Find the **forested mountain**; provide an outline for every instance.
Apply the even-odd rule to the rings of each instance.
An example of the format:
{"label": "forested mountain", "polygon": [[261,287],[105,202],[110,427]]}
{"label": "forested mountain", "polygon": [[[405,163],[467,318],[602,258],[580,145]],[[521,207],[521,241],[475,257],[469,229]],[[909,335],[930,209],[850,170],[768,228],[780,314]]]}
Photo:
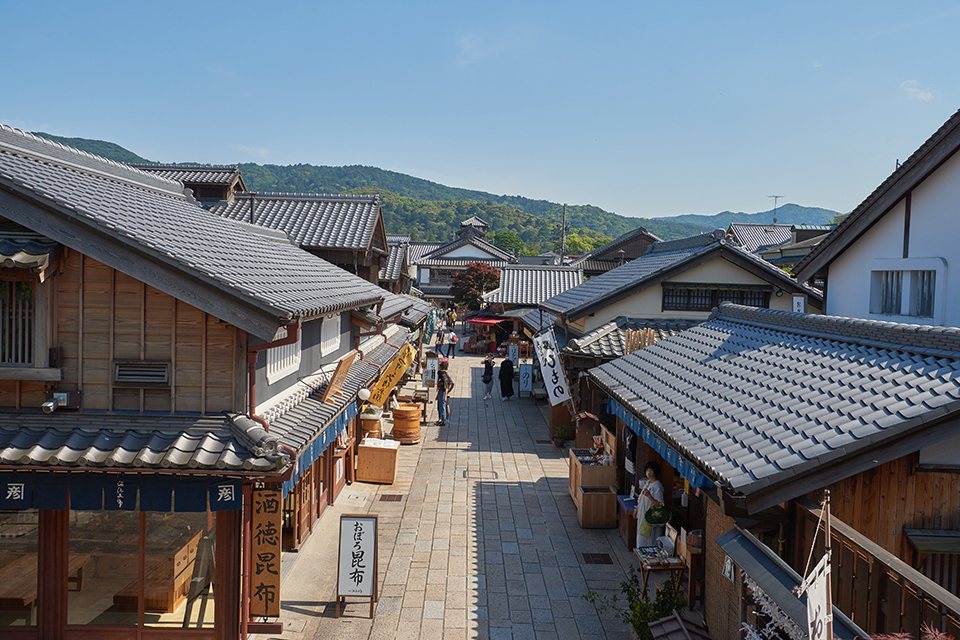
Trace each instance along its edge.
{"label": "forested mountain", "polygon": [[[535,253],[556,250],[559,244],[562,205],[552,202],[451,187],[399,173],[366,166],[331,167],[302,164],[285,166],[242,163],[239,167],[250,190],[307,193],[379,193],[384,201],[384,221],[388,233],[410,235],[413,240],[444,241],[453,237],[462,220],[476,214],[490,224],[492,239],[503,248]],[[772,223],[772,212],[752,214],[725,212],[711,216],[685,215],[667,218],[630,218],[590,205],[567,205],[568,253],[581,253],[640,226],[666,240],[681,238],[726,226],[733,222]],[[40,133],[36,134],[120,162],[150,162],[114,143],[80,138],[66,138]],[[837,212],[788,204],[776,209],[780,223],[826,224]]]}

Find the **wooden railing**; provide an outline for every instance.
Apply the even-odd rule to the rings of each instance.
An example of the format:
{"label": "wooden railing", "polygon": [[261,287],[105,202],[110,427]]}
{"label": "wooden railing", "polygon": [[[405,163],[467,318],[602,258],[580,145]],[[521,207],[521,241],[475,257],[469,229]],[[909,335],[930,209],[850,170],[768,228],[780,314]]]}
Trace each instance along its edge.
{"label": "wooden railing", "polygon": [[[960,640],[960,599],[950,592],[838,519],[831,518],[833,602],[835,606],[870,634],[905,632],[919,639],[922,625],[927,624]],[[794,558],[794,569],[803,572],[812,539],[816,536],[815,559],[824,552],[823,534],[816,535],[820,507],[808,501],[798,500],[798,520],[796,548],[798,557]]]}

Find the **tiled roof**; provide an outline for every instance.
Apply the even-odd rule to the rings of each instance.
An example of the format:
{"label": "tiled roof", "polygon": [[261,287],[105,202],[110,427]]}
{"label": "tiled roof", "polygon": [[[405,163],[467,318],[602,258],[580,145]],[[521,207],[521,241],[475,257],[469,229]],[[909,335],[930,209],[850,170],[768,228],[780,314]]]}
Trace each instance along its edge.
{"label": "tiled roof", "polygon": [[581,258],[569,264],[579,267],[589,273],[604,273],[622,265],[622,262],[618,260],[597,260]]}
{"label": "tiled roof", "polygon": [[568,315],[637,284],[652,276],[700,254],[715,250],[720,244],[715,232],[690,238],[655,244],[642,256],[617,268],[600,275],[543,302],[541,307],[559,314]]}
{"label": "tiled roof", "polygon": [[518,264],[552,266],[559,265],[559,256],[555,254],[549,255],[526,256],[522,255],[517,257]]}
{"label": "tiled roof", "polygon": [[420,290],[425,296],[436,297],[452,297],[449,285],[434,285],[424,284],[426,285],[421,285]]}
{"label": "tiled roof", "polygon": [[791,239],[791,224],[770,224],[734,223],[730,225],[727,233],[745,250],[752,253],[780,244]]}
{"label": "tiled roof", "polygon": [[792,290],[801,290],[815,301],[823,300],[820,291],[812,287],[798,284],[784,271],[740,248],[726,243],[722,229],[709,233],[678,240],[655,243],[640,257],[612,270],[594,277],[580,285],[541,303],[543,308],[553,312],[575,318],[591,307],[601,304],[606,300],[631,295],[633,291],[649,285],[673,270],[677,270],[699,258],[705,258],[711,251],[738,260],[777,283]]}
{"label": "tiled roof", "polygon": [[420,259],[433,251],[447,243],[431,242],[411,242],[408,249],[409,253],[408,260],[410,264],[419,264]]}
{"label": "tiled roof", "polygon": [[[893,199],[897,199],[927,177],[929,169],[939,164],[942,158],[949,157],[959,146],[957,133],[960,128],[960,110],[958,110],[866,198],[827,236],[826,241],[820,244],[794,268],[794,272],[805,280],[813,278],[818,270],[858,237],[862,218],[869,221],[883,215]],[[934,150],[940,145],[944,145],[943,154],[932,154]],[[875,209],[874,204],[883,203]],[[805,273],[809,268],[811,273]]]}
{"label": "tiled roof", "polygon": [[406,335],[406,331],[391,338],[394,345],[383,343],[364,354],[364,360],[355,360],[341,389],[342,395],[332,395],[333,402],[323,402],[321,398],[326,387],[326,382],[308,395],[303,400],[270,423],[270,433],[279,438],[282,443],[291,447],[300,454],[304,449],[348,403],[355,402],[358,390],[366,386],[380,375],[380,368],[387,364],[399,350]]}
{"label": "tiled roof", "polygon": [[497,260],[488,260],[477,258],[444,258],[423,258],[416,263],[420,266],[431,267],[456,268],[461,268],[476,262],[483,262],[493,267],[500,269],[509,264],[505,261]]}
{"label": "tiled roof", "polygon": [[675,612],[670,615],[648,625],[653,640],[711,640],[706,628],[696,622],[685,620]]}
{"label": "tiled roof", "polygon": [[211,213],[227,218],[283,231],[299,247],[366,251],[370,245],[380,214],[381,204],[379,196],[355,195],[328,195],[272,193],[245,193],[237,193],[232,200],[221,202],[211,208]]}
{"label": "tiled roof", "polygon": [[[255,423],[247,418],[209,417],[205,418],[101,415],[89,413],[75,414],[59,412],[53,415],[39,414],[4,414],[0,434],[0,464],[65,468],[154,469],[184,470],[207,469],[269,472],[278,468],[279,456],[250,453],[259,445],[280,441],[274,436],[269,436]],[[277,447],[266,447],[275,454]],[[280,465],[289,463],[289,455]],[[249,422],[254,428],[246,430]]]}
{"label": "tiled roof", "polygon": [[483,228],[487,228],[490,226],[484,221],[477,216],[473,216],[465,220],[460,223],[460,226],[463,227],[469,226]]}
{"label": "tiled roof", "polygon": [[583,283],[583,274],[580,268],[557,266],[508,265],[501,270],[499,288],[483,296],[486,302],[520,305],[536,305],[545,300]]}
{"label": "tiled roof", "polygon": [[625,348],[628,331],[636,331],[646,329],[651,329],[655,332],[655,342],[675,335],[697,324],[699,320],[684,319],[680,320],[662,319],[649,319],[629,318],[622,316],[579,338],[572,338],[567,343],[566,351],[573,355],[580,355],[598,358],[612,359],[625,355]]}
{"label": "tiled roof", "polygon": [[409,327],[415,327],[421,323],[429,314],[432,307],[428,302],[414,296],[403,294],[403,297],[408,298],[412,303],[411,307],[405,311],[401,320],[401,325]]}
{"label": "tiled roof", "polygon": [[379,280],[393,282],[398,281],[401,275],[404,259],[407,249],[407,245],[403,244],[393,244],[388,242],[389,252],[385,266],[380,269],[379,274]]}
{"label": "tiled roof", "polygon": [[[159,265],[196,279],[204,285],[275,317],[277,325],[270,331],[249,327],[241,315],[221,318],[267,339],[292,317],[318,315],[370,303],[382,297],[382,289],[265,232],[212,215],[183,195],[181,184],[0,125],[0,181],[13,191],[37,199],[71,224],[75,224],[104,239],[97,246],[84,248],[93,257],[124,272],[128,265],[105,247],[110,241],[147,258],[155,271]],[[43,232],[57,242],[70,246],[74,236],[51,225]],[[184,294],[164,276],[147,283],[176,297]],[[206,308],[208,301],[191,297],[190,304],[218,315],[220,308]],[[16,208],[4,215],[14,219]]]}
{"label": "tiled roof", "polygon": [[130,163],[132,167],[155,174],[168,179],[186,183],[198,183],[230,185],[242,177],[238,166],[220,165],[194,165]]}
{"label": "tiled roof", "polygon": [[387,234],[387,241],[388,245],[399,244],[409,244],[411,241],[411,237],[408,235],[403,235]]}
{"label": "tiled roof", "polygon": [[21,227],[0,224],[0,267],[28,269],[37,272],[49,265],[50,255],[59,250],[59,244],[50,240],[41,234],[33,232]]}
{"label": "tiled roof", "polygon": [[[843,460],[869,447],[877,465],[910,452],[902,437],[960,409],[960,329],[908,325],[757,309],[724,303],[712,319],[670,338],[593,369],[589,373],[614,399],[710,477],[746,495],[749,509],[752,494],[768,489],[766,498],[754,496],[756,510],[796,496],[787,494],[771,497],[770,493],[830,464],[839,475]],[[896,450],[877,451],[876,445],[898,437]]]}
{"label": "tiled roof", "polygon": [[[629,242],[641,236],[647,236],[650,242],[662,242],[662,239],[649,232],[643,226],[625,233],[613,240],[583,255],[571,264],[576,265],[584,261],[592,260],[596,260],[619,245]],[[605,261],[611,258],[604,258]]]}
{"label": "tiled roof", "polygon": [[[432,251],[426,254],[416,263],[423,264],[425,260],[436,259],[443,259],[445,254],[459,248],[469,244],[474,246],[484,252],[505,262],[509,262],[514,260],[512,254],[504,251],[476,236],[460,238],[439,246]],[[475,260],[489,261],[487,258],[476,258]]]}

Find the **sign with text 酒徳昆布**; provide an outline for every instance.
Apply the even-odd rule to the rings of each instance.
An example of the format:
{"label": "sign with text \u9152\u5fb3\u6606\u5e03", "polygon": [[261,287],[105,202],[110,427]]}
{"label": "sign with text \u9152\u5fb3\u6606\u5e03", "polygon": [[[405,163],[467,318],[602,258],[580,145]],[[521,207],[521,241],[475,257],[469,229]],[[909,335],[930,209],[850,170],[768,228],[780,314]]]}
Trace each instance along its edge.
{"label": "sign with text \u9152\u5fb3\u6606\u5e03", "polygon": [[275,617],[280,615],[280,565],[282,501],[280,490],[256,488],[252,491],[251,556],[251,580],[250,611],[252,616]]}
{"label": "sign with text \u9152\u5fb3\u6606\u5e03", "polygon": [[570,399],[569,390],[558,351],[554,334],[552,328],[534,338],[534,348],[539,361],[544,384],[551,407]]}

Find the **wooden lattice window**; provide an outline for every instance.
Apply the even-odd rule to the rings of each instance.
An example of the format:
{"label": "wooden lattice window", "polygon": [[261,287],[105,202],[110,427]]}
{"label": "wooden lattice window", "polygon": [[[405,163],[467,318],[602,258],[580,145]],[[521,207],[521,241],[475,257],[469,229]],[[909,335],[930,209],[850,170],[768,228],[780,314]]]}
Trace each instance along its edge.
{"label": "wooden lattice window", "polygon": [[26,281],[0,281],[0,364],[11,365],[33,365],[34,328],[34,283]]}

